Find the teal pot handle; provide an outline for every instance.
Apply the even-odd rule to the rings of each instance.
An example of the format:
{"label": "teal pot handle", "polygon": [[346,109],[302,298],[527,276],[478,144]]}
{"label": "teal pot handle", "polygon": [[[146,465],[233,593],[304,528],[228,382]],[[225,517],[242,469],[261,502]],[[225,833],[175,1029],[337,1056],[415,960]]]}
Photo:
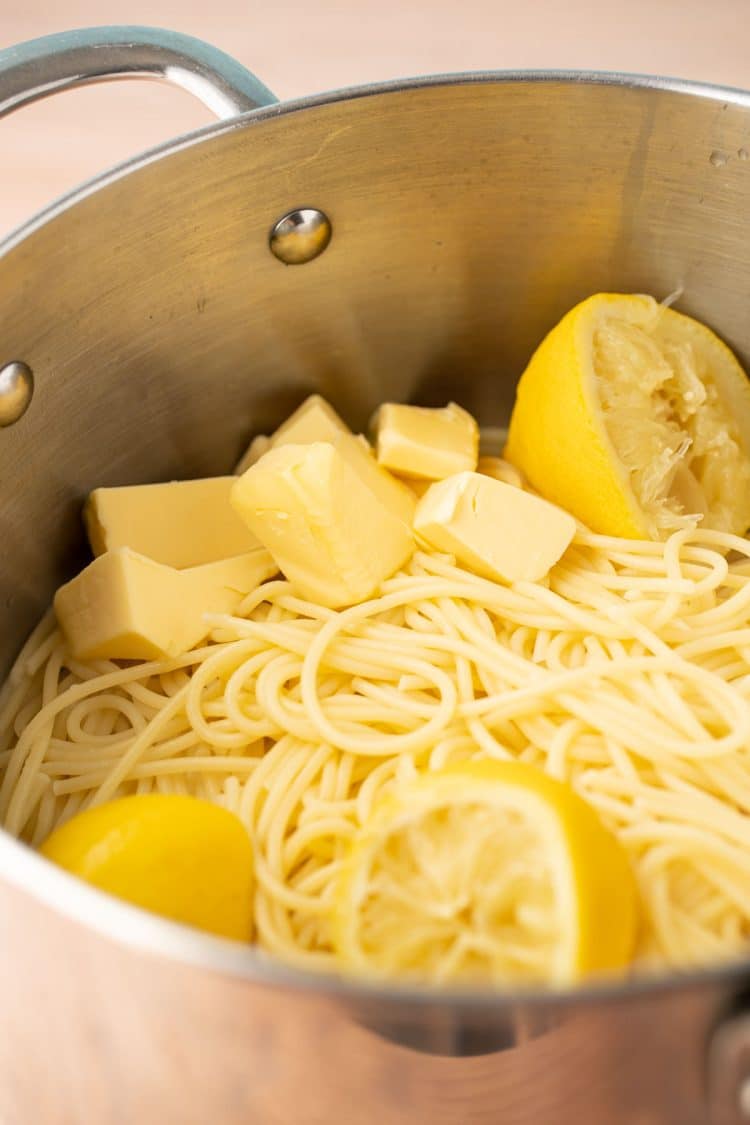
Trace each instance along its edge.
{"label": "teal pot handle", "polygon": [[162,79],[184,89],[195,96],[221,119],[227,119],[276,102],[276,97],[253,75],[230,56],[197,38],[166,30],[144,27],[115,26],[73,30],[39,38],[0,51],[0,117],[36,100],[73,87],[118,79]]}

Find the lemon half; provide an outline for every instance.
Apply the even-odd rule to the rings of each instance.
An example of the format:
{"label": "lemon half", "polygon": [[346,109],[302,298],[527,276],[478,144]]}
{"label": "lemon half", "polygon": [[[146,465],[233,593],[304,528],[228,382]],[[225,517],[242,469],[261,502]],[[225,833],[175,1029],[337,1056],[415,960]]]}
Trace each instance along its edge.
{"label": "lemon half", "polygon": [[339,960],[348,970],[367,975],[434,982],[491,982],[506,985],[569,985],[593,974],[622,972],[633,956],[637,916],[635,883],[625,853],[591,808],[572,789],[527,764],[488,762],[468,762],[427,776],[381,802],[354,841],[338,882],[333,933]]}
{"label": "lemon half", "polygon": [[53,831],[39,850],[45,857],[100,889],[167,918],[226,937],[250,941],[252,928],[253,858],[251,841],[240,820],[226,809],[190,796],[151,794],[121,798],[81,812]]}
{"label": "lemon half", "polygon": [[730,349],[705,325],[641,295],[597,294],[577,305],[554,327],[535,352],[519,383],[505,455],[543,496],[561,505],[594,531],[615,536],[660,539],[679,528],[700,522],[701,527],[742,534],[750,525],[750,381]]}

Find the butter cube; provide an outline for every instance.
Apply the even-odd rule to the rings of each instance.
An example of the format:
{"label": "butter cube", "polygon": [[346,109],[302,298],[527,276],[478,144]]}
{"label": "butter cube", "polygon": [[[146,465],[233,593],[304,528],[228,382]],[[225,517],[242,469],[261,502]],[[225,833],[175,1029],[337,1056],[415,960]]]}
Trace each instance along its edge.
{"label": "butter cube", "polygon": [[191,647],[188,605],[188,586],[181,573],[125,548],[120,548],[100,556],[71,581],[58,589],[54,601],[55,613],[73,656],[83,660],[106,659],[153,659],[176,655]]}
{"label": "butter cube", "polygon": [[284,575],[297,586],[302,595],[332,609],[357,603],[371,596],[380,584],[406,562],[414,548],[413,534],[395,505],[383,502],[382,496],[366,485],[338,444],[314,443],[307,445],[283,445],[268,452],[235,483],[231,499],[238,513],[271,553]]}
{"label": "butter cube", "polygon": [[310,444],[314,442],[333,441],[340,434],[351,434],[352,432],[329,403],[321,395],[313,394],[306,399],[275,432],[270,439],[273,448],[283,444]]}
{"label": "butter cube", "polygon": [[156,562],[127,548],[120,548],[100,555],[74,579],[58,589],[54,600],[55,612],[73,657],[83,660],[110,659],[157,659],[183,654],[202,642],[211,630],[205,614],[234,612],[244,597],[278,570],[268,552],[260,548],[239,557],[180,571]]}
{"label": "butter cube", "polygon": [[380,408],[375,417],[376,454],[379,464],[392,471],[406,476],[438,480],[462,471],[476,470],[479,445],[479,430],[475,419],[458,405],[451,403],[444,408],[438,409],[388,403]]}
{"label": "butter cube", "polygon": [[415,532],[433,548],[454,555],[463,566],[481,576],[502,582],[537,581],[544,577],[568,547],[576,531],[575,519],[559,507],[514,486],[477,473],[463,472],[433,485],[418,504],[414,524]]}
{"label": "butter cube", "polygon": [[84,519],[91,547],[95,555],[125,547],[165,565],[180,568],[196,566],[243,554],[261,545],[237,516],[230,503],[230,493],[235,480],[233,475],[203,479],[133,486],[95,489],[91,494],[84,509]]}
{"label": "butter cube", "polygon": [[[259,548],[241,555],[191,568],[181,571],[190,588],[191,604],[197,606],[202,617],[205,613],[234,613],[244,598],[264,582],[279,573],[279,567],[266,548]],[[202,635],[197,637],[196,643],[204,638],[209,630],[207,626]]]}
{"label": "butter cube", "polygon": [[333,442],[341,434],[352,434],[350,430],[336,412],[322,396],[314,394],[308,397],[271,436],[259,435],[251,442],[236,468],[235,473],[240,475],[270,449],[283,444],[307,444],[319,441]]}
{"label": "butter cube", "polygon": [[384,507],[396,514],[406,524],[411,526],[415,508],[415,496],[409,488],[378,464],[367,443],[359,436],[343,434],[337,437],[334,443],[335,448],[357,475],[364,486],[376,496]]}
{"label": "butter cube", "polygon": [[335,445],[364,483],[378,495],[382,503],[397,510],[403,520],[410,524],[413,518],[415,501],[410,491],[377,464],[369,444],[363,435],[354,435],[331,406],[319,395],[313,394],[269,437],[259,436],[251,444],[237,467],[237,472],[242,473],[268,451],[289,444],[304,445],[316,442],[327,442]]}
{"label": "butter cube", "polygon": [[427,478],[404,478],[404,482],[417,499],[421,499],[434,482]]}
{"label": "butter cube", "polygon": [[234,471],[235,475],[241,475],[265,453],[271,448],[272,442],[269,436],[262,434],[258,434],[252,440],[236,465]]}

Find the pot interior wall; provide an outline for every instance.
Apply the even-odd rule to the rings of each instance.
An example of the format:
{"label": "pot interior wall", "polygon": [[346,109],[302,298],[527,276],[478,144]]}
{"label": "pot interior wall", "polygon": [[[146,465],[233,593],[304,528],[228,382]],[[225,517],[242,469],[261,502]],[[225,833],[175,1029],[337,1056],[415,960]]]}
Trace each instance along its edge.
{"label": "pot interior wall", "polygon": [[[250,436],[270,429],[313,389],[329,397],[352,425],[362,426],[376,403],[389,397],[435,405],[456,398],[489,426],[506,420],[518,376],[537,341],[569,306],[592,291],[608,289],[651,292],[661,299],[682,286],[681,308],[710,322],[744,358],[750,355],[747,295],[750,290],[750,112],[743,99],[587,81],[494,79],[388,90],[286,110],[272,109],[117,177],[11,244],[0,261],[0,363],[22,359],[35,370],[36,396],[23,420],[0,434],[0,604],[4,608],[0,668],[5,668],[59,583],[81,560],[80,506],[90,488],[228,471]],[[334,237],[322,257],[304,266],[283,266],[268,251],[268,232],[274,220],[296,206],[319,206],[333,221]]]}

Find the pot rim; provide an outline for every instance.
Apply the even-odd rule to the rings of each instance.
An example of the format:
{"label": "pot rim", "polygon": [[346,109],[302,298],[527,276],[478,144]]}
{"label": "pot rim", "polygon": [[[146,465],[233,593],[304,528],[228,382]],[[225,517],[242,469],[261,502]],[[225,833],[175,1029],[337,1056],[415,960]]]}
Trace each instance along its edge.
{"label": "pot rim", "polygon": [[[421,986],[360,979],[294,967],[253,946],[227,940],[167,920],[115,898],[70,875],[0,828],[0,878],[71,920],[134,950],[263,985],[308,993],[324,993],[332,999],[360,1004],[381,1003],[425,1009],[450,1007],[456,1014],[491,1013],[519,1005],[547,1009],[634,999],[686,989],[740,983],[750,971],[750,955],[706,968],[646,975],[624,981],[600,980],[576,988],[503,990]],[[275,103],[225,121],[214,123],[167,141],[108,169],[65,193],[0,240],[0,258],[4,257],[31,235],[85,198],[158,160],[221,135],[275,118],[343,101],[392,95],[410,90],[467,85],[527,83],[559,83],[567,85],[618,86],[632,89],[657,90],[750,107],[750,91],[706,82],[622,72],[553,69],[533,69],[448,73],[368,84]]]}
{"label": "pot rim", "polygon": [[101,891],[64,870],[0,828],[0,876],[21,891],[67,918],[129,949],[266,986],[308,993],[322,993],[335,1000],[363,1005],[374,1003],[415,1007],[421,1010],[450,1008],[459,1015],[499,1014],[513,1007],[556,1009],[636,999],[698,987],[703,988],[741,982],[750,970],[750,956],[702,969],[640,976],[621,981],[604,979],[561,989],[526,988],[509,990],[484,986],[436,988],[427,984],[391,982],[298,968],[254,946],[219,937],[167,920]]}
{"label": "pot rim", "polygon": [[97,191],[163,158],[213,138],[275,118],[340,102],[398,94],[404,91],[455,86],[530,83],[624,87],[629,89],[656,90],[735,104],[750,108],[750,90],[706,82],[648,74],[637,74],[629,72],[564,69],[507,70],[445,73],[352,86],[270,104],[235,117],[215,122],[163,142],[107,169],[59,196],[48,205],[0,239],[0,259],[38,229]]}

